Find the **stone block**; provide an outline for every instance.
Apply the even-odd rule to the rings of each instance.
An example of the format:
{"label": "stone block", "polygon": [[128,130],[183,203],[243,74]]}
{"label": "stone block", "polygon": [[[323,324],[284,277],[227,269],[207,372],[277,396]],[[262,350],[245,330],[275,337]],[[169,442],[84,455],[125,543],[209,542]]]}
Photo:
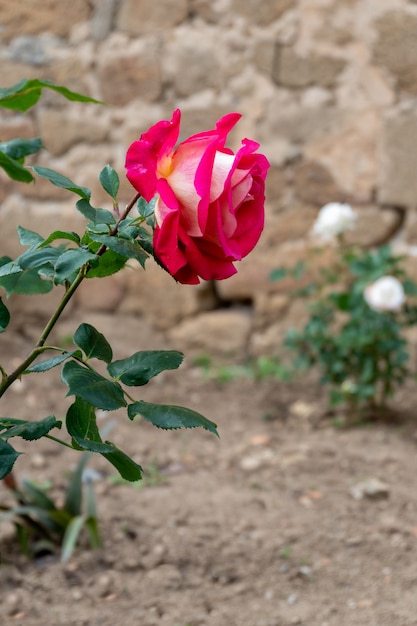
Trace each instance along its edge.
{"label": "stone block", "polygon": [[[38,110],[37,115],[39,126],[39,131],[45,146],[49,153],[56,156],[66,153],[70,147],[77,143],[82,142],[90,146],[97,143],[105,141],[109,133],[109,127],[107,118],[101,117],[97,108],[93,113],[92,108],[97,105],[84,105],[74,106],[67,105],[64,109],[60,110],[42,107]],[[91,107],[88,113],[87,107]]]}
{"label": "stone block", "polygon": [[308,161],[302,161],[294,167],[294,188],[297,198],[310,204],[318,206],[322,206],[331,200],[334,202],[343,202],[346,196],[338,187],[328,169],[319,163]]}
{"label": "stone block", "polygon": [[7,41],[22,34],[36,34],[49,31],[60,37],[67,37],[74,24],[87,20],[91,13],[91,3],[87,0],[71,0],[71,2],[64,2],[60,0],[32,0],[28,2],[16,2],[16,0],[2,0],[1,10],[2,40]]}
{"label": "stone block", "polygon": [[252,24],[257,24],[262,26],[266,26],[279,19],[288,9],[292,8],[294,4],[293,0],[264,0],[260,2],[257,0],[233,0],[231,10],[232,12],[243,16]]}
{"label": "stone block", "polygon": [[384,123],[382,135],[382,144],[380,161],[379,184],[379,202],[386,204],[399,205],[405,207],[417,207],[416,147],[417,143],[417,112],[413,109],[395,114],[387,116]]}
{"label": "stone block", "polygon": [[96,41],[101,41],[107,38],[114,26],[115,17],[118,0],[95,0],[94,5],[94,11],[91,22],[91,34]]}
{"label": "stone block", "polygon": [[129,104],[132,100],[141,99],[147,102],[153,102],[160,96],[162,88],[161,71],[157,50],[151,42],[139,42],[137,49],[126,52],[114,52],[102,56],[99,61],[97,73],[101,88],[102,98],[107,104],[121,106]]}
{"label": "stone block", "polygon": [[[84,62],[75,56],[68,56],[70,57],[52,61],[45,70],[45,77],[58,85],[63,85],[72,90],[92,97],[90,83],[86,74],[86,68]],[[62,97],[50,92],[49,97],[54,96],[54,101],[60,106],[64,105]],[[95,106],[91,104],[83,106]],[[80,115],[80,121],[83,118]]]}
{"label": "stone block", "polygon": [[151,33],[172,28],[183,21],[187,17],[188,11],[188,4],[187,0],[176,0],[173,2],[170,0],[142,0],[139,2],[136,0],[124,0],[121,4],[117,18],[117,28],[122,31],[135,35],[146,33]]}
{"label": "stone block", "polygon": [[233,357],[241,357],[245,355],[252,324],[252,317],[249,310],[228,309],[228,310],[221,309],[210,312],[199,314],[192,318],[185,320],[169,330],[166,334],[174,347],[188,354],[203,354]]}
{"label": "stone block", "polygon": [[217,304],[217,299],[210,283],[202,283],[197,286],[182,285],[175,282],[171,276],[156,264],[152,257],[146,261],[145,271],[133,262],[129,262],[130,269],[126,270],[127,291],[119,310],[124,313],[142,315],[153,323],[155,328],[165,330],[175,326],[183,319],[194,315],[199,312],[213,309]]}
{"label": "stone block", "polygon": [[164,66],[164,79],[172,84],[178,97],[187,97],[192,96],[198,92],[209,89],[219,89],[224,81],[224,71],[221,64],[221,58],[219,54],[219,43],[216,32],[213,28],[197,28],[183,27],[177,30],[167,42]]}
{"label": "stone block", "polygon": [[417,95],[417,15],[408,13],[404,11],[392,11],[382,16],[376,23],[377,36],[372,50],[374,62],[383,67],[391,73],[400,89]]}
{"label": "stone block", "polygon": [[277,84],[292,88],[308,87],[312,85],[324,87],[330,87],[335,84],[337,78],[345,65],[344,60],[328,56],[314,54],[304,57],[297,55],[292,48],[278,46],[276,50],[273,69],[273,78]]}

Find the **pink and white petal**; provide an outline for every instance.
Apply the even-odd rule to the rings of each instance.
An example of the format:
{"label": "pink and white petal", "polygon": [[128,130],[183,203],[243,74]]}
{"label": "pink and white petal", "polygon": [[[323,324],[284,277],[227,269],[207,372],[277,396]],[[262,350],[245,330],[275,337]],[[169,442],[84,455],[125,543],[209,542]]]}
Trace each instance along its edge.
{"label": "pink and white petal", "polygon": [[150,128],[147,132],[143,133],[138,141],[132,143],[127,152],[126,157],[125,166],[127,170],[127,178],[135,189],[149,202],[156,192],[158,162],[168,155],[173,149],[178,138],[179,133],[180,115],[180,111],[176,110],[173,114],[171,121],[164,120],[159,122]]}

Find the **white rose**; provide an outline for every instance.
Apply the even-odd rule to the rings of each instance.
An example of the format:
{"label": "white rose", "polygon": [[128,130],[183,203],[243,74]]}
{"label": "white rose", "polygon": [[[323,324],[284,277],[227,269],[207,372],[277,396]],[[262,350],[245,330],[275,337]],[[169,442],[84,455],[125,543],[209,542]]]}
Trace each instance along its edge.
{"label": "white rose", "polygon": [[331,239],[341,234],[347,230],[353,230],[357,216],[349,204],[335,203],[328,203],[321,208],[312,229],[312,234],[323,239]]}
{"label": "white rose", "polygon": [[377,311],[398,311],[405,301],[405,295],[403,287],[400,281],[396,278],[392,276],[383,276],[365,288],[364,293],[364,297],[368,305],[373,309]]}

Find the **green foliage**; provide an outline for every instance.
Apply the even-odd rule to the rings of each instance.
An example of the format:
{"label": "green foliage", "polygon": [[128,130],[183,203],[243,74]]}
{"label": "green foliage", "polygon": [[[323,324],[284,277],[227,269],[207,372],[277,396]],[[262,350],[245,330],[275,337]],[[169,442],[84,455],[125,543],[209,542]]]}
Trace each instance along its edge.
{"label": "green foliage", "polygon": [[[84,527],[89,533],[92,547],[100,545],[93,493],[89,484],[82,486],[82,477],[87,460],[92,453],[99,454],[116,469],[121,479],[133,482],[141,480],[143,475],[142,467],[110,441],[103,439],[97,425],[96,410],[112,411],[121,409],[131,421],[138,415],[162,430],[200,427],[217,435],[216,425],[195,411],[177,406],[147,403],[130,395],[164,371],[177,369],[182,364],[183,354],[174,350],[137,351],[124,358],[115,359],[111,345],[101,332],[90,324],[82,323],[64,345],[49,345],[48,340],[61,315],[83,280],[100,279],[118,272],[130,261],[135,261],[143,268],[148,257],[153,254],[153,235],[156,198],[148,202],[135,193],[122,212],[117,199],[120,185],[119,174],[108,164],[98,174],[99,182],[111,199],[111,209],[92,206],[90,189],[49,168],[37,165],[25,166],[25,159],[43,148],[41,138],[15,139],[0,143],[0,166],[12,180],[29,183],[37,176],[75,196],[75,208],[86,219],[84,231],[80,234],[58,228],[46,237],[22,226],[18,226],[18,239],[24,249],[18,258],[0,257],[0,333],[8,331],[11,314],[4,302],[2,290],[6,296],[40,294],[59,288],[61,300],[27,355],[10,373],[0,364],[0,399],[21,376],[44,373],[56,369],[65,394],[74,398],[63,420],[51,415],[38,421],[9,417],[0,417],[0,477],[12,491],[17,505],[6,509],[1,519],[14,520],[23,548],[35,539],[41,538],[60,545],[62,560],[68,560]],[[80,461],[71,478],[63,506],[59,507],[43,490],[30,481],[24,481],[19,489],[11,472],[20,453],[13,443],[20,438],[35,443],[43,437],[81,453]],[[38,101],[44,89],[50,89],[73,101],[96,102],[92,99],[46,81],[25,79],[10,88],[0,89],[0,106],[24,113]],[[62,440],[56,434],[61,428],[65,431]]]}
{"label": "green foliage", "polygon": [[99,548],[101,544],[93,487],[90,481],[83,481],[84,471],[91,453],[84,453],[71,475],[65,495],[63,506],[58,506],[47,494],[45,490],[29,480],[22,480],[22,484],[19,488],[14,482],[7,484],[17,504],[10,506],[0,506],[0,521],[12,521],[16,527],[22,551],[28,556],[37,554],[41,549],[53,552],[55,546],[59,546],[61,550],[61,561],[65,562],[69,560],[84,528],[88,531],[89,540],[91,548]]}
{"label": "green foliage", "polygon": [[[329,386],[329,400],[332,405],[345,404],[354,411],[363,408],[381,409],[399,386],[403,384],[409,374],[407,363],[409,355],[403,330],[417,322],[417,308],[411,297],[416,294],[416,285],[406,275],[402,267],[403,258],[395,255],[387,245],[374,250],[365,251],[351,247],[341,250],[338,265],[322,271],[321,278],[310,292],[298,295],[307,295],[310,317],[302,330],[291,329],[284,343],[295,355],[295,366],[305,370],[317,367],[321,374],[321,382]],[[406,305],[399,311],[378,311],[371,308],[364,298],[364,291],[367,286],[385,274],[398,278],[410,296]]]}

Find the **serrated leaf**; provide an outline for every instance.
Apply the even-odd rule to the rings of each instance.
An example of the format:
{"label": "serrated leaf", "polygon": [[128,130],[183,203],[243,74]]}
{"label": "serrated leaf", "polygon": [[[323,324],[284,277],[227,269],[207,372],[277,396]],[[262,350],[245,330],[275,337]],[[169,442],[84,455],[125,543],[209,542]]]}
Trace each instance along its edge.
{"label": "serrated leaf", "polygon": [[94,406],[101,409],[109,411],[117,409],[127,405],[124,396],[123,391],[119,384],[108,380],[96,372],[74,362],[68,362],[63,366],[61,377],[63,382],[67,384],[69,388],[68,395],[74,395],[79,396]]}
{"label": "serrated leaf", "polygon": [[30,248],[23,253],[16,261],[22,270],[36,269],[46,265],[54,266],[58,259],[63,253],[60,249],[48,246],[44,248]]}
{"label": "serrated leaf", "polygon": [[80,196],[82,199],[89,200],[91,195],[91,191],[87,188],[76,185],[75,183],[65,176],[49,168],[41,166],[32,166],[33,171],[39,176],[48,180],[54,185],[60,188],[63,188],[76,194]]}
{"label": "serrated leaf", "polygon": [[41,294],[47,293],[52,290],[53,286],[52,281],[42,279],[38,273],[42,268],[30,270],[30,269],[23,271],[19,268],[19,273],[15,272],[10,273],[2,277],[0,273],[0,286],[4,287],[8,295],[14,293],[26,295]]}
{"label": "serrated leaf", "polygon": [[0,151],[0,166],[12,180],[15,180],[21,182],[28,183],[32,182],[34,178],[30,171],[20,164],[17,160],[13,159],[4,153]]}
{"label": "serrated leaf", "polygon": [[[76,397],[74,404],[68,409],[66,421],[67,428],[74,441],[82,448],[92,452],[98,452],[116,468],[124,479],[131,481],[135,481],[140,479],[142,474],[142,468],[137,464],[127,455],[121,451],[112,443],[108,441],[102,442],[101,436],[97,427],[94,407],[89,402],[84,400],[80,397]],[[72,500],[76,499],[77,493],[74,487],[74,494]]]}
{"label": "serrated leaf", "polygon": [[89,233],[92,240],[103,244],[108,248],[126,258],[132,258],[137,260],[143,268],[148,257],[148,256],[139,243],[128,241],[125,239],[109,235],[101,235],[93,233]]}
{"label": "serrated leaf", "polygon": [[29,139],[24,139],[16,138],[6,142],[0,142],[0,152],[2,152],[11,158],[17,160],[22,159],[27,156],[35,153],[39,151],[42,147],[42,142],[40,137]]}
{"label": "serrated leaf", "polygon": [[118,471],[122,478],[131,482],[135,482],[141,480],[143,471],[142,467],[131,459],[127,454],[116,448],[113,452],[103,455]]}
{"label": "serrated leaf", "polygon": [[9,87],[0,89],[0,106],[7,108],[24,112],[36,104],[39,99],[44,88],[50,89],[59,93],[67,99],[71,101],[89,102],[101,104],[101,102],[89,97],[70,90],[66,87],[54,84],[46,80],[34,79],[24,79]]}
{"label": "serrated leaf", "polygon": [[183,353],[176,351],[168,351],[158,350],[156,351],[140,351],[127,358],[110,363],[107,368],[110,375],[114,378],[121,381],[128,386],[139,386],[147,384],[149,380],[163,371],[177,369],[181,364],[183,360]]}
{"label": "serrated leaf", "polygon": [[57,420],[55,416],[51,415],[38,421],[30,421],[11,418],[0,418],[0,431],[4,431],[1,436],[4,439],[8,439],[12,437],[18,436],[28,441],[36,440],[41,438],[47,434],[54,428],[61,428],[62,422]]}
{"label": "serrated leaf", "polygon": [[64,253],[60,255],[55,265],[55,278],[57,282],[63,282],[71,278],[84,265],[97,258],[95,254],[81,248],[66,250]]}
{"label": "serrated leaf", "polygon": [[94,406],[80,397],[76,397],[75,401],[69,408],[66,415],[66,428],[73,439],[81,448],[92,452],[105,453],[113,451],[113,447],[107,444],[102,441],[96,421],[96,416]]}
{"label": "serrated leaf", "polygon": [[115,224],[116,220],[114,216],[110,211],[101,208],[95,209],[86,199],[82,199],[76,202],[76,208],[84,217],[95,225],[100,224]]}
{"label": "serrated leaf", "polygon": [[127,262],[127,258],[116,253],[108,249],[98,259],[97,264],[86,273],[86,278],[102,278],[116,273],[125,266]]}
{"label": "serrated leaf", "polygon": [[134,419],[135,415],[139,415],[157,427],[163,429],[173,429],[201,427],[217,435],[218,437],[217,425],[193,410],[187,408],[174,405],[163,405],[150,403],[143,401],[139,401],[128,405],[128,415],[130,419]]}
{"label": "serrated leaf", "polygon": [[16,261],[12,261],[9,257],[5,256],[0,258],[0,277],[10,275],[15,273],[19,273],[22,271]]}
{"label": "serrated leaf", "polygon": [[74,343],[82,349],[86,355],[87,359],[96,358],[107,363],[111,362],[113,355],[112,348],[102,333],[98,331],[91,325],[87,323],[82,323],[77,329],[73,337]]}
{"label": "serrated leaf", "polygon": [[63,239],[72,241],[79,245],[80,243],[80,238],[78,234],[72,231],[70,232],[58,230],[50,234],[39,246],[41,248],[47,246],[54,241]]}
{"label": "serrated leaf", "polygon": [[115,200],[117,196],[119,190],[120,182],[119,177],[117,173],[110,165],[106,165],[101,171],[99,175],[99,180],[102,186],[107,193]]}
{"label": "serrated leaf", "polygon": [[78,350],[76,350],[69,352],[65,352],[57,356],[42,360],[36,363],[24,371],[24,374],[33,373],[41,373],[49,370],[61,364],[70,358],[75,355],[82,357],[82,353]]}
{"label": "serrated leaf", "polygon": [[9,311],[3,302],[1,298],[0,299],[0,333],[3,333],[6,329],[10,321],[10,313]]}
{"label": "serrated leaf", "polygon": [[15,451],[13,447],[4,440],[0,438],[0,479],[2,479],[9,474],[12,469],[14,464],[20,453]]}

